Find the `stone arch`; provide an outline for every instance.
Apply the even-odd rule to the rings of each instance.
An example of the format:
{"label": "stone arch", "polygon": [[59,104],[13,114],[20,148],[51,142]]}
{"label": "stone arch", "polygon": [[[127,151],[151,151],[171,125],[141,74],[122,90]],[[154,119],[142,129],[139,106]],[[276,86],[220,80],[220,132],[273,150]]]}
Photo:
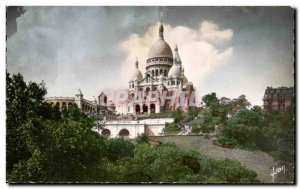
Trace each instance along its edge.
{"label": "stone arch", "polygon": [[148,106],[144,104],[142,108],[143,108],[143,112],[148,112]]}
{"label": "stone arch", "polygon": [[151,103],[150,108],[151,113],[155,113],[155,104],[152,104]]}
{"label": "stone arch", "polygon": [[138,103],[135,107],[135,110],[138,115],[140,112],[140,105]]}
{"label": "stone arch", "polygon": [[67,106],[66,102],[62,102],[62,109],[66,109],[67,107]]}
{"label": "stone arch", "polygon": [[101,135],[106,136],[110,136],[111,134],[110,130],[108,129],[104,129],[101,131]]}
{"label": "stone arch", "polygon": [[150,90],[150,88],[148,86],[146,89],[147,94]]}
{"label": "stone arch", "polygon": [[60,107],[60,102],[56,102],[55,106]]}
{"label": "stone arch", "polygon": [[120,129],[119,136],[120,136],[124,137],[129,136],[129,131],[126,129],[122,129],[121,131]]}

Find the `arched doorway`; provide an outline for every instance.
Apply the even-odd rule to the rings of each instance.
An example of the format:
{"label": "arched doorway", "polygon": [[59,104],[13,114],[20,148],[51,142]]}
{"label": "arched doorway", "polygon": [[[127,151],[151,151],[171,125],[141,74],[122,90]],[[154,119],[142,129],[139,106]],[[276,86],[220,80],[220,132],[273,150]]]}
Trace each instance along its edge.
{"label": "arched doorway", "polygon": [[101,135],[106,136],[110,136],[111,134],[110,130],[106,129],[103,129],[101,133]]}
{"label": "arched doorway", "polygon": [[67,107],[66,102],[62,102],[62,109],[67,109]]}
{"label": "arched doorway", "polygon": [[137,104],[135,107],[136,114],[139,114],[140,112],[140,105]]}
{"label": "arched doorway", "polygon": [[72,105],[72,103],[70,101],[68,104],[68,110]]}
{"label": "arched doorway", "polygon": [[126,129],[122,129],[121,131],[120,129],[119,136],[120,136],[124,137],[129,136],[129,131]]}
{"label": "arched doorway", "polygon": [[56,102],[55,106],[57,106],[59,108],[60,107],[60,103],[58,102]]}
{"label": "arched doorway", "polygon": [[151,113],[155,113],[155,104],[152,104],[151,103],[150,108]]}
{"label": "arched doorway", "polygon": [[143,108],[143,112],[146,113],[148,112],[148,105],[147,107],[144,103]]}

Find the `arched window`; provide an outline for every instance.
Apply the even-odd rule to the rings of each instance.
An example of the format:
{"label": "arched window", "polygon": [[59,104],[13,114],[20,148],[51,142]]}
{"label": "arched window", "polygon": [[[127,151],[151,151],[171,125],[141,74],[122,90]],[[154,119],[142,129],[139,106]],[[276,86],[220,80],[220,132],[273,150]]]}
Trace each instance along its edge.
{"label": "arched window", "polygon": [[60,103],[58,102],[56,102],[55,106],[60,107]]}
{"label": "arched window", "polygon": [[148,106],[147,106],[144,104],[142,108],[143,108],[143,112],[146,113],[148,112]]}
{"label": "arched window", "polygon": [[66,102],[62,102],[62,109],[66,109]]}
{"label": "arched window", "polygon": [[136,114],[139,114],[140,112],[140,106],[137,104],[135,107]]}
{"label": "arched window", "polygon": [[126,136],[129,136],[129,131],[126,129],[122,129],[121,131],[120,129],[119,136],[124,136],[122,137]]}
{"label": "arched window", "polygon": [[154,75],[158,76],[158,70],[156,69],[155,73],[156,71],[156,74]]}
{"label": "arched window", "polygon": [[152,76],[156,76],[154,74],[154,70],[152,70]]}
{"label": "arched window", "polygon": [[150,111],[151,113],[155,113],[155,104],[151,104],[150,107]]}
{"label": "arched window", "polygon": [[160,75],[164,74],[163,73],[163,70],[161,68],[160,70]]}
{"label": "arched window", "polygon": [[150,74],[147,74],[147,77],[146,80],[148,84],[150,81]]}
{"label": "arched window", "polygon": [[164,76],[167,76],[167,70],[164,70]]}
{"label": "arched window", "polygon": [[111,134],[110,130],[106,129],[103,129],[101,133],[101,135],[106,136],[107,136],[107,137],[111,135]]}

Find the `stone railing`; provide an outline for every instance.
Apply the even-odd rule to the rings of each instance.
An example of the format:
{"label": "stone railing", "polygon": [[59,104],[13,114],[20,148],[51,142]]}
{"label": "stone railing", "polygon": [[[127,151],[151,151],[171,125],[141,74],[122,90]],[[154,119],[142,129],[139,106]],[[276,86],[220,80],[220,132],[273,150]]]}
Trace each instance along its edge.
{"label": "stone railing", "polygon": [[61,99],[68,100],[75,100],[75,98],[73,97],[46,97],[45,100],[63,100]]}

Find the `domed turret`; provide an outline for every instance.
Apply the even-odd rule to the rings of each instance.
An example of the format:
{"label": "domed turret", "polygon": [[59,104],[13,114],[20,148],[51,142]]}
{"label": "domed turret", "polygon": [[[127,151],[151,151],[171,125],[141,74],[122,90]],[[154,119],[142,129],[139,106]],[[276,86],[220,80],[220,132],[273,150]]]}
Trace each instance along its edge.
{"label": "domed turret", "polygon": [[181,70],[179,66],[178,66],[174,63],[170,70],[169,69],[168,77],[173,77],[174,78],[181,77]]}
{"label": "domed turret", "polygon": [[135,69],[132,75],[131,80],[133,81],[138,80],[142,80],[143,78],[141,71],[138,69],[138,60],[136,60],[135,67]]}
{"label": "domed turret", "polygon": [[187,84],[188,82],[188,80],[186,76],[183,76],[182,79],[183,85]]}
{"label": "domed turret", "polygon": [[176,46],[174,50],[174,58],[175,64],[176,64],[181,67],[181,59],[179,55],[178,50],[177,43]]}

